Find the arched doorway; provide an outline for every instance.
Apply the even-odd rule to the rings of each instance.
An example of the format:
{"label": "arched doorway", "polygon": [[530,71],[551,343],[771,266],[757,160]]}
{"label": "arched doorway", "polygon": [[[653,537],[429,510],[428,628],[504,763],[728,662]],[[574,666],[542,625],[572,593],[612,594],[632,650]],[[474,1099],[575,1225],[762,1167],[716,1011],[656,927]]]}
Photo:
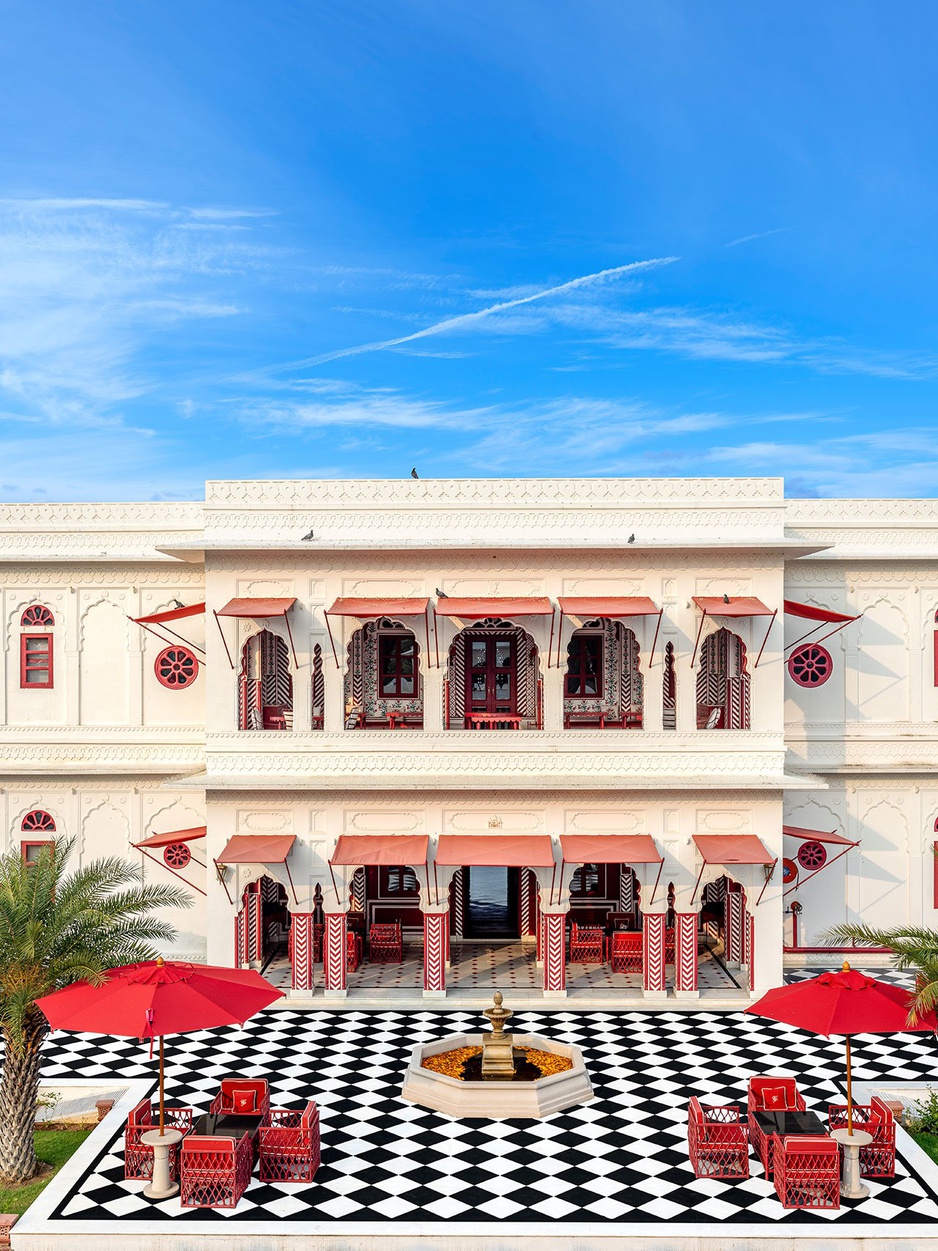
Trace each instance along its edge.
{"label": "arched doorway", "polygon": [[243,730],[290,730],[293,724],[293,685],[286,642],[266,628],[248,639],[242,648],[239,681],[239,728]]}
{"label": "arched doorway", "polygon": [[532,637],[522,628],[504,620],[489,618],[461,631],[450,647],[446,688],[446,727],[456,729],[542,729],[542,706],[538,651]]}
{"label": "arched doorway", "polygon": [[701,649],[701,656],[696,685],[698,729],[727,729],[734,730],[750,728],[750,678],[746,670],[746,649],[741,639],[724,627],[707,637]]}
{"label": "arched doorway", "polygon": [[385,617],[368,622],[353,633],[348,645],[348,662],[344,681],[345,729],[370,728],[421,728],[423,724],[423,676],[421,672],[419,647],[414,633],[400,622]]}

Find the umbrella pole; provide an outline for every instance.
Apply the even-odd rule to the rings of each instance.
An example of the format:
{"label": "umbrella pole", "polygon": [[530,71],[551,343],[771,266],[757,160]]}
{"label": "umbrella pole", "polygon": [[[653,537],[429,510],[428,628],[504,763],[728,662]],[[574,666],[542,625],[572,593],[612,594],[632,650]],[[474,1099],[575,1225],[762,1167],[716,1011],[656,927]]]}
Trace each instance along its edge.
{"label": "umbrella pole", "polygon": [[851,1061],[851,1042],[850,1035],[846,1035],[846,1061],[847,1083],[847,1127],[849,1136],[853,1136],[853,1115],[852,1092]]}
{"label": "umbrella pole", "polygon": [[[164,1038],[161,1034],[159,1041],[159,1130],[160,1136],[164,1136]],[[848,1061],[848,1093],[849,1091],[849,1059]],[[849,1039],[848,1041],[848,1056],[849,1054]],[[849,1092],[848,1094],[848,1106],[849,1104]]]}

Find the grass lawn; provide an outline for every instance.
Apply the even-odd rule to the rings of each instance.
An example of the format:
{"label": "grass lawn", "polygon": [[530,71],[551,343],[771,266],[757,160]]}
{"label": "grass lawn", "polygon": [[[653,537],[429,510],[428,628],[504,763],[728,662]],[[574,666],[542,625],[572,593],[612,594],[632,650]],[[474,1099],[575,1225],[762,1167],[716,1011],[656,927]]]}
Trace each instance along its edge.
{"label": "grass lawn", "polygon": [[938,1134],[923,1132],[917,1132],[911,1133],[912,1137],[923,1150],[938,1164]]}
{"label": "grass lawn", "polygon": [[0,1187],[0,1212],[22,1214],[38,1195],[58,1170],[78,1148],[91,1132],[91,1128],[84,1130],[41,1131],[34,1135],[37,1156],[40,1161],[53,1166],[53,1171],[40,1180],[16,1187],[8,1188]]}

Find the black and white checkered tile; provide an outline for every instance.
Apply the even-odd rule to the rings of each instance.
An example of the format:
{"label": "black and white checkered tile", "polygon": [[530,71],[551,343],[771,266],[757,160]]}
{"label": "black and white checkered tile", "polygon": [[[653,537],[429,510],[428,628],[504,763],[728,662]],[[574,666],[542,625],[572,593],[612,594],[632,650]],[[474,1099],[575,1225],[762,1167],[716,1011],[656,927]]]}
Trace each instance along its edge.
{"label": "black and white checkered tile", "polygon": [[[123,1181],[122,1142],[118,1137],[54,1215],[70,1220],[118,1220],[277,1221],[345,1221],[646,1223],[651,1220],[697,1224],[834,1221],[923,1225],[938,1219],[938,1197],[900,1161],[894,1183],[870,1182],[871,1197],[833,1213],[785,1212],[754,1157],[750,1179],[738,1183],[695,1178],[686,1148],[686,1106],[692,1093],[710,1102],[744,1102],[747,1080],[753,1074],[782,1073],[796,1077],[809,1105],[825,1116],[828,1102],[842,1102],[843,1041],[817,1038],[741,1012],[518,1012],[511,1025],[581,1046],[597,1096],[593,1102],[542,1121],[458,1121],[403,1102],[398,1091],[412,1045],[479,1026],[477,1014],[462,1012],[275,1012],[254,1019],[244,1029],[218,1030],[169,1041],[168,1084],[171,1099],[205,1110],[223,1075],[264,1076],[270,1080],[274,1105],[285,1106],[316,1098],[322,1113],[322,1165],[310,1186],[253,1182],[235,1212],[184,1211],[177,1198],[155,1205],[142,1198],[143,1183]],[[136,1041],[56,1034],[47,1045],[43,1077],[151,1076],[154,1067]],[[938,1072],[938,1045],[926,1035],[857,1038],[854,1076],[859,1080],[933,1078]]]}

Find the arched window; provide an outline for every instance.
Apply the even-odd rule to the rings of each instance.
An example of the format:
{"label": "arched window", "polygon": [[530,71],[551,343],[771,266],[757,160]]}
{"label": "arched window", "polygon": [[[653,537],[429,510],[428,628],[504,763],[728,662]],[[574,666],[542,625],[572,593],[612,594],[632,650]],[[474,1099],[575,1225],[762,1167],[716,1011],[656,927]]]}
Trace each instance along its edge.
{"label": "arched window", "polygon": [[706,639],[701,650],[700,667],[697,676],[697,729],[748,729],[750,725],[750,679],[746,669],[746,650],[741,638],[722,627]]}
{"label": "arched window", "polygon": [[348,646],[348,665],[344,684],[346,728],[421,728],[423,723],[422,677],[420,672],[419,647],[414,633],[400,622],[387,618],[377,618],[353,633]]}
{"label": "arched window", "polygon": [[54,614],[44,605],[37,604],[26,607],[19,622],[23,631],[20,637],[20,689],[51,689],[53,685],[53,640]]}
{"label": "arched window", "polygon": [[587,622],[573,633],[567,649],[567,668],[564,680],[564,706],[565,726],[590,725],[602,728],[641,728],[643,719],[643,676],[640,670],[639,646],[634,632],[620,622],[604,618]]}
{"label": "arched window", "polygon": [[263,630],[247,640],[242,650],[242,660],[239,678],[239,727],[244,730],[290,730],[293,723],[293,683],[289,665],[289,653],[285,641],[268,630]]}
{"label": "arched window", "polygon": [[31,836],[20,840],[22,860],[28,865],[37,863],[42,852],[51,842],[56,830],[54,818],[45,810],[32,810],[24,815],[20,825],[21,833]]}
{"label": "arched window", "polygon": [[494,617],[480,620],[460,631],[450,647],[445,692],[446,728],[483,730],[498,729],[542,729],[541,680],[537,645],[527,631],[509,621]]}

